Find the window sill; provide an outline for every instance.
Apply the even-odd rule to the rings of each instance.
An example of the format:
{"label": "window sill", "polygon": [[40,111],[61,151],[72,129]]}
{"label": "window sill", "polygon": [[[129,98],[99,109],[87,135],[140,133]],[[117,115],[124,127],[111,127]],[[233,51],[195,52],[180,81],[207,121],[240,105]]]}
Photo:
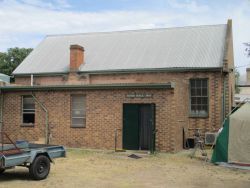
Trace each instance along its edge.
{"label": "window sill", "polygon": [[189,118],[209,118],[209,116],[207,115],[195,115],[191,114],[190,113]]}
{"label": "window sill", "polygon": [[69,127],[72,128],[85,128],[87,127],[83,127],[73,126]]}
{"label": "window sill", "polygon": [[33,123],[23,123],[22,122],[21,127],[34,127],[35,124]]}

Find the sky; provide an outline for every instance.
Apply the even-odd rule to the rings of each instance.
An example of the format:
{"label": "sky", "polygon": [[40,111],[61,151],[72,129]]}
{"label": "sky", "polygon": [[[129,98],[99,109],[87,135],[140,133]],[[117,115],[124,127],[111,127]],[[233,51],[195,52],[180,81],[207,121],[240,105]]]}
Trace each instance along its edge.
{"label": "sky", "polygon": [[47,35],[54,34],[83,33],[90,32],[109,31],[160,28],[200,25],[225,24],[229,18],[233,20],[233,31],[234,45],[235,65],[244,76],[246,65],[250,66],[250,58],[246,57],[244,42],[250,42],[250,0],[0,0],[0,51],[6,51],[8,48],[17,47],[35,48]]}

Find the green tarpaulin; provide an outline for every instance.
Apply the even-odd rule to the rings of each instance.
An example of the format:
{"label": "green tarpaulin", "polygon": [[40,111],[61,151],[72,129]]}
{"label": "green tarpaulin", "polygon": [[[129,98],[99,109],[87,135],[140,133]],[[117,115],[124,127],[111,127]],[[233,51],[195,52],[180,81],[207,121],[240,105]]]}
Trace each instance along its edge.
{"label": "green tarpaulin", "polygon": [[224,121],[223,129],[219,135],[216,142],[216,145],[214,149],[212,157],[211,162],[215,163],[218,162],[228,162],[228,144],[229,126],[229,119],[226,119],[225,123]]}

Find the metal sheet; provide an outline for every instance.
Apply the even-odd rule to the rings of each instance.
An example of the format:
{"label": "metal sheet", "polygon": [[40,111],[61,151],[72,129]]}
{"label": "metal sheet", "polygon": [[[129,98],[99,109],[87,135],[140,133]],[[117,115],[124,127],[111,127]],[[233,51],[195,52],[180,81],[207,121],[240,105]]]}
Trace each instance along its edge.
{"label": "metal sheet", "polygon": [[0,73],[0,82],[10,83],[10,76],[3,74]]}
{"label": "metal sheet", "polygon": [[140,69],[175,68],[199,68],[222,67],[225,40],[227,25],[221,25],[201,26],[144,30],[97,33],[92,33],[64,35],[47,36],[17,68],[12,74],[33,74],[38,73],[69,72],[70,51],[70,44],[78,44],[84,47],[85,51],[85,64],[80,67],[80,71],[96,71]]}

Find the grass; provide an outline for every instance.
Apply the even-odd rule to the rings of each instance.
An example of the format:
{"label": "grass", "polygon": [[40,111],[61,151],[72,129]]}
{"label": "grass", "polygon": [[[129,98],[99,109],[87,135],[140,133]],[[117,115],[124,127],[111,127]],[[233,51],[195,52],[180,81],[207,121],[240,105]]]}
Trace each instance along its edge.
{"label": "grass", "polygon": [[0,177],[0,187],[16,187],[20,188],[35,187],[37,188],[42,187],[97,187],[137,187],[174,187],[223,187],[243,187],[250,188],[250,172],[248,171],[227,169],[213,165],[209,163],[205,163],[200,157],[192,159],[189,158],[190,151],[183,151],[176,154],[164,153],[157,153],[153,155],[137,154],[143,157],[139,159],[132,159],[127,156],[132,153],[122,152],[116,152],[108,150],[67,149],[67,158],[55,159],[55,165],[51,165],[51,171],[49,176],[46,180],[40,181],[32,181],[29,177],[27,169],[19,167],[8,171]]}

